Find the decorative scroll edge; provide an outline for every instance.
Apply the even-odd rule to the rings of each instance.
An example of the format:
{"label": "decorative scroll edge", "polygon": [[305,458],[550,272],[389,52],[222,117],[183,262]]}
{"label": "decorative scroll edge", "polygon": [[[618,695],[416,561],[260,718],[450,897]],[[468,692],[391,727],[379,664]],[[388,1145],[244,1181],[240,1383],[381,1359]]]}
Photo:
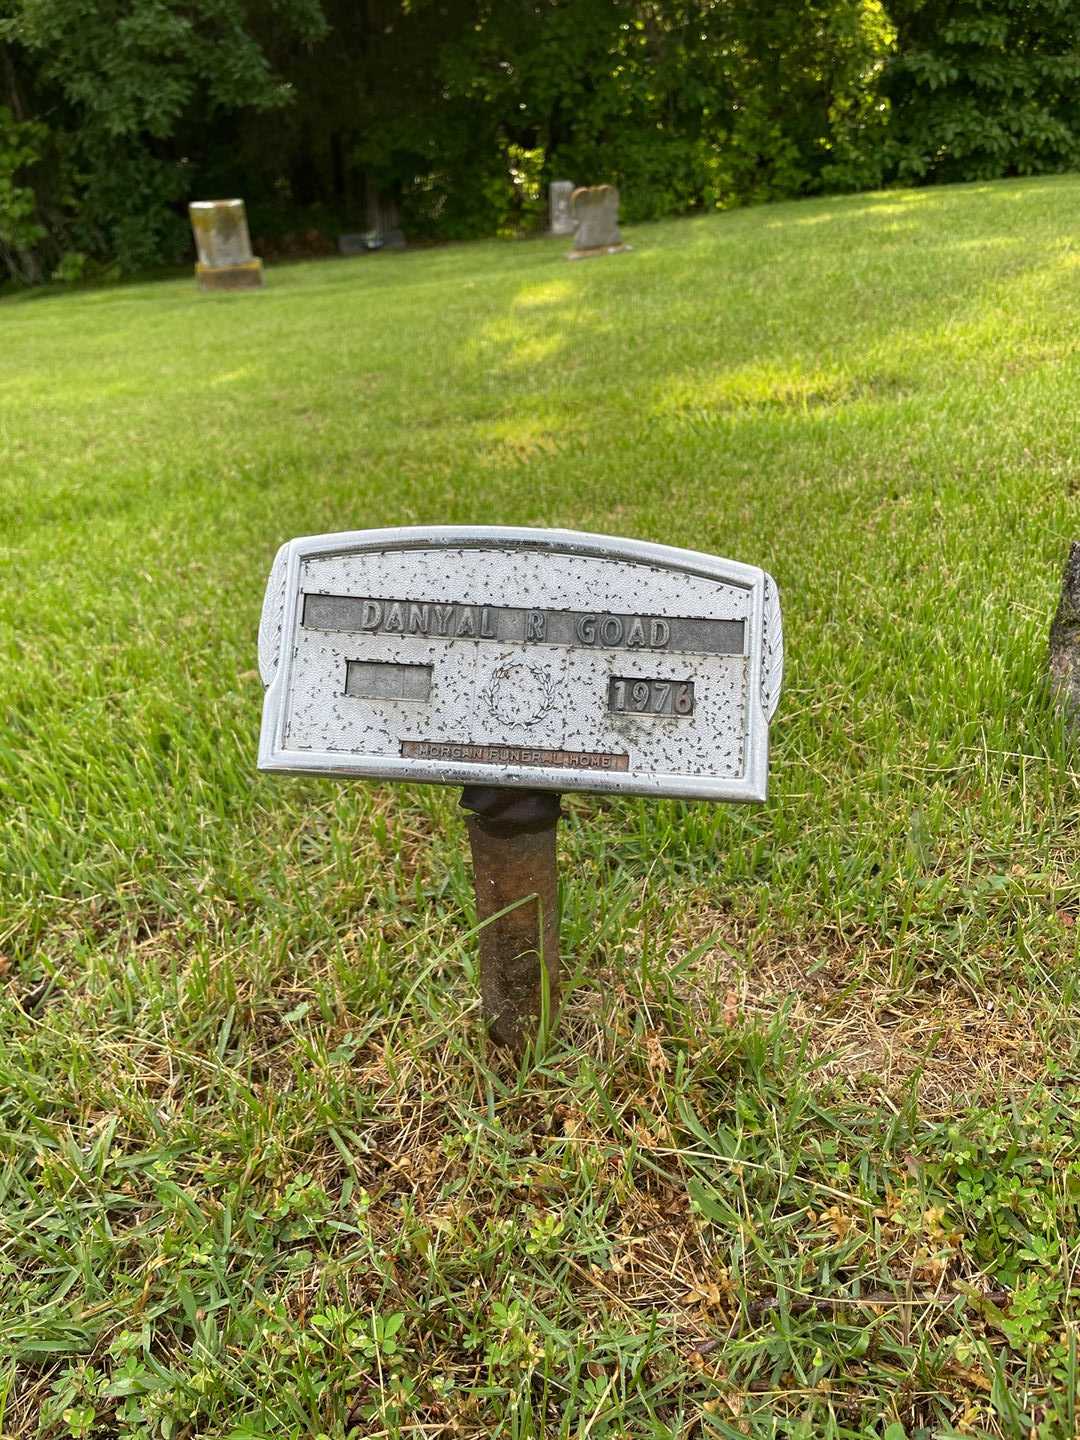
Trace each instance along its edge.
{"label": "decorative scroll edge", "polygon": [[267,584],[260,621],[258,639],[258,663],[263,685],[268,687],[273,681],[279,661],[282,631],[287,592],[288,553],[289,547],[287,543],[279,548],[273,564]]}
{"label": "decorative scroll edge", "polygon": [[761,691],[761,702],[767,718],[770,722],[778,706],[782,686],[784,662],[784,648],[779,594],[775,581],[766,573],[764,580]]}

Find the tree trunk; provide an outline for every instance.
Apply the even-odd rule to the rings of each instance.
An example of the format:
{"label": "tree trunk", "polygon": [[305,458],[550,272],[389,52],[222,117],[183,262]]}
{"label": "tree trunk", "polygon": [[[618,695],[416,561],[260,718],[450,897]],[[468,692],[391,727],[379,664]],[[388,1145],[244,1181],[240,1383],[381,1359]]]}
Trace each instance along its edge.
{"label": "tree trunk", "polygon": [[1080,541],[1072,543],[1063,578],[1061,596],[1056,615],[1051,626],[1049,664],[1051,683],[1057,700],[1070,726],[1080,728]]}

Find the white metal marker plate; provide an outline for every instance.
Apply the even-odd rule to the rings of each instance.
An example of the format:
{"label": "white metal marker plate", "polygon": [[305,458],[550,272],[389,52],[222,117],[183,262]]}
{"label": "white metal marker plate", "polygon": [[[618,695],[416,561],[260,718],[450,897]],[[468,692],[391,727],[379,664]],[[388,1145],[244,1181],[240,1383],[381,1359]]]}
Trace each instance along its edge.
{"label": "white metal marker plate", "polygon": [[780,694],[783,657],[780,609],[775,583],[759,568],[656,544],[565,531],[482,527],[430,527],[362,531],[294,539],[279,550],[268,583],[258,643],[265,697],[259,756],[260,770],[451,784],[476,784],[742,801],[766,799],[769,722]]}

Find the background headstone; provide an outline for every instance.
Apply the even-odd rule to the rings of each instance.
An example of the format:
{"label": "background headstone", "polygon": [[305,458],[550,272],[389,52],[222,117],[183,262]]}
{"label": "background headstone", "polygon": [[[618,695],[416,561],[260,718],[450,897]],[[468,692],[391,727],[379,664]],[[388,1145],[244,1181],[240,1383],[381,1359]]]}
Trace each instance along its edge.
{"label": "background headstone", "polygon": [[365,179],[365,211],[367,231],[372,243],[368,248],[404,248],[406,242],[401,227],[400,209],[396,198],[381,191],[369,175]]}
{"label": "background headstone", "polygon": [[1050,632],[1050,652],[1049,661],[1051,684],[1068,722],[1075,728],[1080,729],[1080,541],[1072,543],[1064,574],[1060,601]]}
{"label": "background headstone", "polygon": [[384,233],[372,231],[345,233],[338,236],[338,250],[341,255],[348,256],[364,254],[383,249],[406,249],[406,241],[401,228],[393,228]]}
{"label": "background headstone", "polygon": [[188,207],[197,249],[196,275],[200,290],[209,290],[257,288],[263,286],[263,270],[261,260],[253,256],[243,201],[238,199],[192,202]]}
{"label": "background headstone", "polygon": [[583,187],[574,191],[571,202],[571,209],[576,228],[574,249],[568,258],[575,259],[604,254],[613,254],[629,248],[623,244],[618,225],[619,191],[609,184],[593,187]]}
{"label": "background headstone", "polygon": [[399,249],[406,247],[406,242],[400,223],[400,212],[397,199],[382,192],[368,174],[364,183],[364,210],[366,227],[363,231],[340,234],[338,238],[338,251],[343,255],[359,255],[386,248]]}
{"label": "background headstone", "polygon": [[550,233],[556,236],[573,235],[576,225],[571,209],[571,199],[576,187],[572,181],[558,180],[549,184],[549,217]]}

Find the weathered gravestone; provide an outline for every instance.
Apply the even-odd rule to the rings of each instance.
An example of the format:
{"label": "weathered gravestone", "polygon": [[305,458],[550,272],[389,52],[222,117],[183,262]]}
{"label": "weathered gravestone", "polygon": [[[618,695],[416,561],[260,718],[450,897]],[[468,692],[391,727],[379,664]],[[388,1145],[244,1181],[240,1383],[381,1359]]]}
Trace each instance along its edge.
{"label": "weathered gravestone", "polygon": [[756,567],[650,543],[556,530],[434,527],[364,531],[294,539],[279,550],[267,587],[259,638],[259,664],[266,691],[259,751],[259,769],[276,772],[462,785],[474,862],[484,1011],[495,1039],[520,1049],[556,1004],[559,981],[555,832],[561,790],[758,802],[766,799],[769,723],[779,698],[784,654],[776,584]]}
{"label": "weathered gravestone", "polygon": [[1080,729],[1080,541],[1072,543],[1063,578],[1059,605],[1051,627],[1049,664],[1052,689],[1069,726]]}
{"label": "weathered gravestone", "polygon": [[258,288],[264,284],[262,261],[253,256],[243,200],[231,200],[192,202],[189,206],[189,213],[197,248],[198,258],[195,269],[199,288],[203,290],[232,290]]}
{"label": "weathered gravestone", "polygon": [[549,223],[550,233],[555,236],[573,235],[576,225],[571,209],[571,198],[575,189],[574,181],[552,181],[549,187]]}
{"label": "weathered gravestone", "polygon": [[365,209],[366,227],[364,231],[342,234],[338,237],[338,251],[344,255],[356,255],[384,249],[400,249],[406,247],[406,240],[401,228],[399,207],[395,198],[380,191],[368,174],[365,178]]}
{"label": "weathered gravestone", "polygon": [[583,187],[574,191],[571,200],[571,211],[575,226],[574,248],[568,258],[577,259],[622,252],[631,248],[623,243],[618,226],[619,191],[609,184],[593,187]]}

